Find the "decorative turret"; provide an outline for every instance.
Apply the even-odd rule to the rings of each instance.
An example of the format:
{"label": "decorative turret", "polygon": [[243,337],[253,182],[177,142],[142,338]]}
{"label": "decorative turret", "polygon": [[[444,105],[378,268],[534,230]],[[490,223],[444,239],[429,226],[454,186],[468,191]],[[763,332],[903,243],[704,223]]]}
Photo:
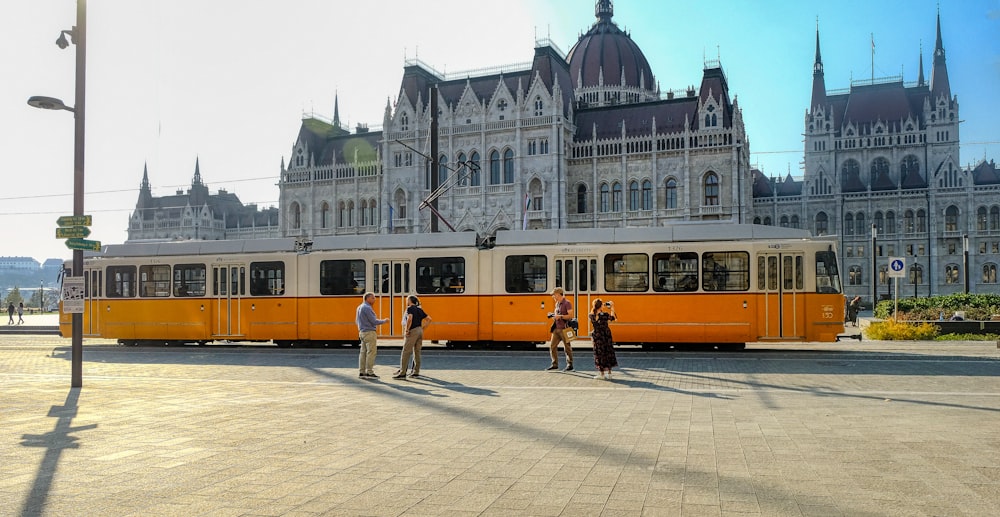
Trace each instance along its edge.
{"label": "decorative turret", "polygon": [[152,199],[151,188],[148,177],[148,166],[145,162],[143,176],[140,188],[139,198],[137,202],[137,209],[145,208],[151,204]]}

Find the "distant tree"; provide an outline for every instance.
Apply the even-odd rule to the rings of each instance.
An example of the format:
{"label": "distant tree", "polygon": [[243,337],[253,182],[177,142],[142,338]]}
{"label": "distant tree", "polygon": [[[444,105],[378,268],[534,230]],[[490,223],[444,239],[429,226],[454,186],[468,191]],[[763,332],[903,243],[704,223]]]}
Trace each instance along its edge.
{"label": "distant tree", "polygon": [[8,294],[3,304],[5,310],[8,305],[12,303],[16,306],[20,303],[24,301],[19,289],[16,285]]}

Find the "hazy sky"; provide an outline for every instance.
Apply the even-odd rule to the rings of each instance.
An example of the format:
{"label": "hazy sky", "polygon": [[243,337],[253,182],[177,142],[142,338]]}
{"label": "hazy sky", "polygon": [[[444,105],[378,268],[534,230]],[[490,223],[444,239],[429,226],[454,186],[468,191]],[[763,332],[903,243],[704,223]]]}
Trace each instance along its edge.
{"label": "hazy sky", "polygon": [[[88,7],[86,174],[85,212],[94,218],[92,239],[115,244],[125,240],[129,214],[134,208],[145,163],[155,197],[189,187],[197,157],[203,179],[213,194],[222,187],[246,202],[276,206],[281,159],[288,158],[304,113],[331,118],[337,93],[342,122],[380,127],[387,100],[397,98],[405,59],[417,57],[440,71],[452,72],[531,61],[536,38],[550,37],[565,54],[594,21],[594,0],[427,1],[375,0],[356,2],[325,0],[90,0]],[[875,35],[875,77],[902,75],[907,84],[916,81],[922,43],[926,79],[930,79],[935,33],[936,0],[714,2],[617,0],[613,19],[630,33],[647,58],[663,91],[699,85],[705,61],[719,58],[743,113],[754,163],[769,175],[801,174],[803,120],[810,96],[818,17],[827,89],[841,89],[872,75],[871,38]],[[62,240],[55,239],[56,218],[72,214],[73,118],[70,112],[38,110],[25,104],[30,95],[54,96],[74,104],[75,46],[61,51],[54,43],[60,31],[75,25],[76,0],[4,0],[0,8],[0,128],[0,186],[0,256],[71,257]],[[951,87],[960,104],[962,165],[1000,156],[1000,0],[941,1],[941,23]]]}

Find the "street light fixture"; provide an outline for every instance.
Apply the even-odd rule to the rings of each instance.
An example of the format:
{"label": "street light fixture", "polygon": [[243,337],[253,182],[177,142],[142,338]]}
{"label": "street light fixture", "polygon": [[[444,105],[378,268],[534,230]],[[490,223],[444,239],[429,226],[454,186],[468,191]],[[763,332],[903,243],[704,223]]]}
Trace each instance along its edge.
{"label": "street light fixture", "polygon": [[[62,49],[67,48],[71,41],[76,47],[75,103],[73,107],[68,106],[60,100],[52,97],[36,96],[29,98],[28,104],[41,109],[70,111],[74,113],[75,122],[74,153],[74,174],[73,215],[83,217],[84,211],[85,102],[86,78],[86,0],[77,0],[77,22],[73,29],[61,31],[56,43]],[[83,319],[81,313],[72,313],[71,373],[71,387],[82,387],[82,341]],[[72,276],[83,277],[83,250],[73,250]],[[68,33],[70,40],[65,39]]]}

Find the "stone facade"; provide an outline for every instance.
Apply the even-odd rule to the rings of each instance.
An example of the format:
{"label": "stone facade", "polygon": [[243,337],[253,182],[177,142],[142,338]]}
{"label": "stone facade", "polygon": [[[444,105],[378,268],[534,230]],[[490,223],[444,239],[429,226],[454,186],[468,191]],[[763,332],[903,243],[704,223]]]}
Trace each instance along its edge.
{"label": "stone facade", "polygon": [[[861,295],[865,299],[890,296],[893,279],[888,275],[889,257],[903,258],[906,270],[899,287],[900,296],[926,296],[964,292],[967,273],[970,293],[997,293],[997,254],[1000,243],[1000,190],[995,164],[983,162],[976,167],[961,168],[959,158],[959,103],[951,92],[938,17],[931,83],[925,82],[922,56],[916,83],[904,84],[902,77],[852,81],[848,90],[826,91],[818,30],[811,102],[805,118],[804,177],[800,180],[788,176],[782,180],[770,180],[754,170],[753,222],[807,228],[817,235],[840,235],[842,272],[847,296]],[[968,247],[968,265],[964,250]]]}
{"label": "stone facade", "polygon": [[[595,227],[645,227],[700,220],[746,222],[752,205],[748,175],[749,146],[740,109],[732,96],[720,62],[706,62],[700,87],[661,93],[639,47],[613,22],[611,1],[596,1],[596,22],[566,55],[552,41],[538,41],[531,62],[447,75],[415,59],[406,62],[398,98],[386,104],[381,132],[359,127],[354,133],[340,125],[337,105],[332,121],[313,116],[304,118],[287,167],[282,160],[280,185],[281,235],[296,237],[351,234],[447,231],[473,231],[488,240],[499,229]],[[432,171],[431,122],[437,123],[437,171]],[[432,120],[431,96],[436,95],[437,121]],[[433,206],[442,218],[434,223]]]}
{"label": "stone facade", "polygon": [[236,195],[220,189],[217,194],[210,194],[207,186],[203,183],[200,171],[200,165],[196,159],[195,170],[190,189],[186,192],[179,190],[174,196],[153,197],[147,171],[145,167],[135,211],[130,215],[127,242],[147,240],[210,240],[272,238],[280,236],[278,223],[279,213],[277,207],[261,210],[254,204],[244,205]]}

